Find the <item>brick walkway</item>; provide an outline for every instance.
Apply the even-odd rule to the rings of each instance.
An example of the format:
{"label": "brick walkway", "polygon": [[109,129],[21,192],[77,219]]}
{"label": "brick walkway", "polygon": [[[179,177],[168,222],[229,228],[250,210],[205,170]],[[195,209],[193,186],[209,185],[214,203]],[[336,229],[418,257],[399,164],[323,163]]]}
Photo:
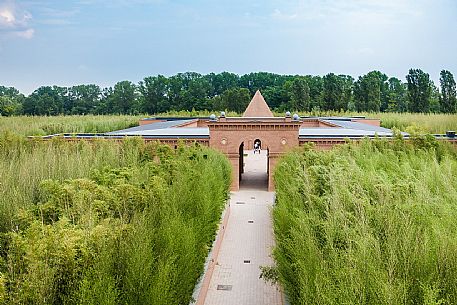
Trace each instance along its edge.
{"label": "brick walkway", "polygon": [[270,256],[272,247],[274,243],[272,228],[271,209],[274,198],[274,193],[266,191],[266,156],[264,151],[261,155],[249,153],[246,159],[246,165],[240,192],[232,192],[230,202],[230,215],[225,233],[204,304],[211,305],[231,304],[236,305],[266,304],[271,305],[282,304],[282,294],[276,287],[266,283],[259,278],[260,270],[259,266],[272,265],[273,261]]}

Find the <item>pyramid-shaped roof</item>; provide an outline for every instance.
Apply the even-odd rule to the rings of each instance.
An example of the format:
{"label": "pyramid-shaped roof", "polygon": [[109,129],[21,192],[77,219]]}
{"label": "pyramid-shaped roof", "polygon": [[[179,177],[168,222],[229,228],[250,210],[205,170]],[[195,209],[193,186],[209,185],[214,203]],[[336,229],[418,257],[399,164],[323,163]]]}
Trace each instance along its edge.
{"label": "pyramid-shaped roof", "polygon": [[257,90],[254,96],[244,112],[243,117],[272,117],[274,116],[259,90]]}

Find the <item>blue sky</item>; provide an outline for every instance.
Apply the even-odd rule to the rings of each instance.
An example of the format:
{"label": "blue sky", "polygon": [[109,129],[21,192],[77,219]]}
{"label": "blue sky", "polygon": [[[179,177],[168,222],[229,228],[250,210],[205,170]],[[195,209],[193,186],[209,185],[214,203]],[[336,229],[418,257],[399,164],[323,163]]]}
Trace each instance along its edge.
{"label": "blue sky", "polygon": [[404,80],[409,68],[422,68],[437,82],[441,69],[446,69],[457,75],[457,0],[305,0],[301,1],[277,0],[256,1],[224,0],[219,1],[201,0],[192,1],[176,0],[0,0],[0,85],[14,86],[27,95],[41,85],[70,85],[94,83],[103,86],[111,86],[118,81],[129,80],[136,82],[147,76],[161,74],[169,76],[179,72],[192,71],[203,73],[228,71],[240,74],[259,71],[266,71],[284,74],[304,74],[323,75],[330,72],[359,76],[375,69]]}

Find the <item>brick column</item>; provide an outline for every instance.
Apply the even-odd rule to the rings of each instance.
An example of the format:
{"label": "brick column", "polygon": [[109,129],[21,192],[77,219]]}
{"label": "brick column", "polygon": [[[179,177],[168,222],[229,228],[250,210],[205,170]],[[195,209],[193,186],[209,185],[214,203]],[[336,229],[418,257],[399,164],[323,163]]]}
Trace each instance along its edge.
{"label": "brick column", "polygon": [[239,155],[237,154],[229,154],[228,157],[230,162],[232,166],[232,176],[231,191],[239,191],[239,186],[240,188],[239,181]]}
{"label": "brick column", "polygon": [[279,159],[282,154],[280,153],[270,153],[268,159],[268,191],[273,192],[275,189],[273,178],[273,174],[275,169],[275,167]]}

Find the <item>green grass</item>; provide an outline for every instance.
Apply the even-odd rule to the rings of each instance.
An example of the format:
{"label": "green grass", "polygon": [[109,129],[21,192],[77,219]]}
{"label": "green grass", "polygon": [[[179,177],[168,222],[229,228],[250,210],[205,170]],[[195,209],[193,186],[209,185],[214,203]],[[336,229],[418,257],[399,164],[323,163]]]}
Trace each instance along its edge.
{"label": "green grass", "polygon": [[109,115],[79,115],[77,116],[30,116],[0,117],[0,134],[7,131],[13,133],[24,136],[39,135],[45,135],[61,133],[100,133],[137,126],[139,120],[145,116]]}
{"label": "green grass", "polygon": [[382,126],[389,128],[395,127],[405,132],[410,126],[419,128],[421,130],[425,133],[438,134],[443,134],[447,131],[451,130],[456,131],[457,129],[457,114],[420,114],[398,113],[380,113],[378,114],[366,114],[367,117],[380,118]]}
{"label": "green grass", "polygon": [[292,304],[457,304],[457,231],[455,223],[457,216],[457,151],[445,144],[439,144],[429,137],[421,137],[407,143],[399,139],[392,142],[380,141],[364,141],[358,145],[347,145],[329,152],[317,152],[305,148],[290,153],[279,163],[275,173],[277,203],[274,209],[274,229],[277,245],[273,254],[278,267],[270,278],[277,277],[285,289]]}
{"label": "green grass", "polygon": [[[46,135],[60,133],[102,133],[137,126],[140,119],[149,115],[127,116],[129,115],[86,115],[84,116],[56,116],[52,117],[34,116],[0,117],[0,133],[7,131],[13,133],[25,136],[36,135]],[[363,113],[326,111],[328,112],[299,113],[303,116],[363,116],[381,119],[381,125],[387,128],[391,128],[395,127],[405,132],[410,127],[420,130],[425,133],[444,133],[448,130],[457,130],[457,115],[445,114],[421,114],[399,113]],[[188,112],[186,111],[161,113],[156,116],[183,117],[207,117],[214,112],[218,116],[219,112],[199,111]],[[240,116],[242,115],[230,111],[226,116]],[[275,112],[274,116],[282,116],[285,114]]]}
{"label": "green grass", "polygon": [[354,112],[340,112],[329,111],[325,112],[299,113],[303,116],[364,116],[368,118],[381,119],[381,126],[390,129],[394,127],[402,131],[407,131],[409,126],[415,129],[418,129],[424,133],[436,134],[443,134],[449,130],[457,130],[457,114],[432,114],[410,113],[374,113],[364,112],[360,113]]}
{"label": "green grass", "polygon": [[230,184],[230,166],[224,156],[212,150],[200,146],[190,147],[179,146],[177,150],[155,143],[145,144],[141,139],[131,138],[118,143],[104,140],[71,143],[57,138],[50,141],[29,141],[11,133],[0,134],[0,304],[188,304],[214,237]]}

